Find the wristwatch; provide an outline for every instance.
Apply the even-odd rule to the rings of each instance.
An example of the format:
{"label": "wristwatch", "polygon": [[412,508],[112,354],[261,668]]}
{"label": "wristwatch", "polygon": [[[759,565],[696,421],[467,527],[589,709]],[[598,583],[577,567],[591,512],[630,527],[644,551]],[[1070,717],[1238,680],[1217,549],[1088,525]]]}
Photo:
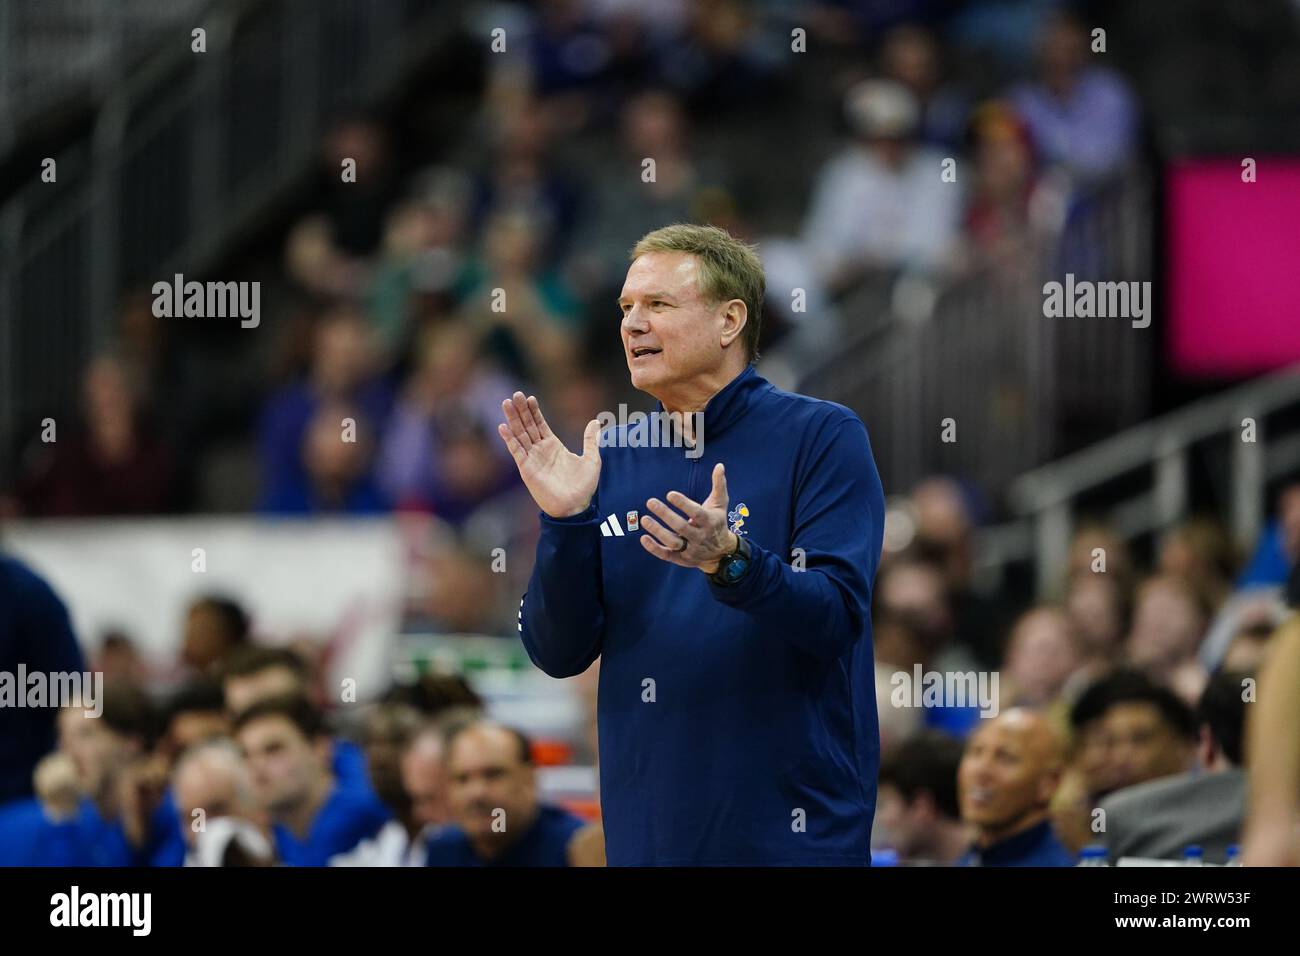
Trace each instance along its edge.
{"label": "wristwatch", "polygon": [[750,567],[752,559],[752,551],[746,538],[737,534],[737,544],[734,550],[720,559],[718,567],[714,573],[709,576],[710,580],[719,586],[725,587],[734,586],[745,576]]}

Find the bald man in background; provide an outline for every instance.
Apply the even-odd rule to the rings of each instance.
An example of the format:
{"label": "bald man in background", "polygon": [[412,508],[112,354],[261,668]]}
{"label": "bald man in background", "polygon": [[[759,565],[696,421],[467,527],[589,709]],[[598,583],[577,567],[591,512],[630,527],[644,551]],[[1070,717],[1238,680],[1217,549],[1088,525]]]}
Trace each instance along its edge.
{"label": "bald man in background", "polygon": [[518,867],[563,867],[577,864],[569,846],[585,826],[584,821],[565,810],[541,803],[529,740],[517,730],[484,720],[452,729],[446,738],[444,762],[448,801],[456,824],[443,829],[427,843],[426,865],[445,867],[497,866]]}
{"label": "bald man in background", "polygon": [[1073,866],[1074,860],[1053,830],[1047,811],[1064,772],[1064,749],[1057,733],[1042,714],[1022,709],[1012,709],[981,725],[970,736],[958,770],[959,803],[963,822],[975,830],[975,843],[958,864],[968,866],[1023,866],[1052,867]]}

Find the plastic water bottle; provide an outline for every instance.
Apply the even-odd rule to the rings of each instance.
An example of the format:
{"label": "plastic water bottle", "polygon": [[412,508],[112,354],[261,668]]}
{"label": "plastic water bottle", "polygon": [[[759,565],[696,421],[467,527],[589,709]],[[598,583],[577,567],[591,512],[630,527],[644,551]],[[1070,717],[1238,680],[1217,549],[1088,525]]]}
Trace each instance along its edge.
{"label": "plastic water bottle", "polygon": [[1240,846],[1237,844],[1232,844],[1227,847],[1226,854],[1226,859],[1225,866],[1234,867],[1238,867],[1243,866],[1240,857]]}
{"label": "plastic water bottle", "polygon": [[1099,844],[1094,844],[1083,848],[1080,852],[1078,867],[1109,867],[1106,846]]}
{"label": "plastic water bottle", "polygon": [[1203,851],[1201,846],[1197,845],[1188,845],[1183,852],[1183,865],[1188,866],[1204,866]]}

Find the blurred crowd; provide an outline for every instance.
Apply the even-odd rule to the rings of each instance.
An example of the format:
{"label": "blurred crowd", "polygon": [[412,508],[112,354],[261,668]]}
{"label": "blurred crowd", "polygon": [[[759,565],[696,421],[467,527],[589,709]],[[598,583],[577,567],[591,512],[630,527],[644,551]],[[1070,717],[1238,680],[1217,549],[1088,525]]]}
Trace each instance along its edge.
{"label": "blurred crowd", "polygon": [[[256,330],[202,328],[156,317],[144,289],[125,297],[109,347],[89,360],[77,405],[31,427],[12,488],[0,489],[0,513],[31,517],[251,510],[274,515],[429,513],[459,530],[483,511],[509,511],[519,492],[510,460],[493,436],[501,399],[517,388],[540,395],[564,436],[576,436],[594,413],[629,395],[613,320],[628,251],[643,233],[675,221],[711,222],[759,245],[768,275],[764,349],[798,370],[883,309],[876,293],[978,273],[990,282],[1030,280],[1035,253],[1139,158],[1138,96],[1105,56],[1092,54],[1088,26],[1057,2],[970,4],[956,17],[942,4],[745,4],[729,0],[656,4],[652,12],[630,4],[550,0],[532,9],[503,3],[489,10],[524,49],[514,56],[483,54],[483,76],[471,93],[438,95],[455,116],[418,139],[410,133],[428,98],[397,114],[346,112],[323,139],[313,198],[281,235],[279,261],[257,268],[265,314]],[[1022,17],[998,20],[998,8],[1021,7]],[[355,161],[355,181],[342,173],[344,160]]]}
{"label": "blurred crowd", "polygon": [[[971,587],[972,529],[968,494],[950,479],[929,479],[917,488],[893,519],[906,529],[896,550],[887,553],[877,577],[873,617],[882,748],[881,788],[873,841],[890,859],[946,865],[971,860],[971,839],[983,848],[974,856],[987,865],[1069,865],[1084,851],[1094,860],[1143,859],[1229,863],[1248,846],[1247,862],[1300,864],[1296,809],[1300,794],[1292,751],[1300,752],[1292,705],[1300,647],[1300,483],[1290,482],[1279,493],[1276,516],[1251,555],[1240,555],[1222,525],[1209,518],[1194,518],[1164,532],[1149,567],[1138,564],[1123,538],[1102,523],[1085,523],[1074,533],[1069,569],[1052,598],[1005,618],[1006,604],[989,601]],[[945,693],[918,710],[894,693],[898,675],[998,675],[993,709],[974,695]],[[1260,809],[1254,832],[1271,834],[1250,844],[1250,787],[1264,806],[1279,789],[1288,810]]]}
{"label": "blurred crowd", "polygon": [[[1010,617],[970,585],[974,524],[967,494],[958,482],[934,477],[892,508],[885,555],[875,589],[873,614],[882,756],[873,855],[877,865],[1073,865],[1081,852],[1099,861],[1129,857],[1216,863],[1247,862],[1300,863],[1295,835],[1300,735],[1293,711],[1300,652],[1300,482],[1282,488],[1275,519],[1251,556],[1240,556],[1214,521],[1194,519],[1164,534],[1151,567],[1141,569],[1120,537],[1100,523],[1080,527],[1058,596]],[[273,644],[254,630],[250,612],[229,597],[204,595],[186,612],[171,692],[163,694],[124,638],[107,641],[89,667],[105,677],[102,695],[57,709],[0,709],[0,865],[604,865],[598,791],[569,799],[546,795],[541,778],[550,765],[594,763],[596,666],[574,683],[586,723],[584,752],[493,721],[472,677],[431,671],[362,702],[327,690],[321,651],[308,643]],[[0,557],[0,664],[17,655],[28,671],[80,671],[84,665],[66,611],[48,586],[16,560]],[[920,708],[895,693],[900,674],[997,675],[991,699],[955,698],[946,690]]]}

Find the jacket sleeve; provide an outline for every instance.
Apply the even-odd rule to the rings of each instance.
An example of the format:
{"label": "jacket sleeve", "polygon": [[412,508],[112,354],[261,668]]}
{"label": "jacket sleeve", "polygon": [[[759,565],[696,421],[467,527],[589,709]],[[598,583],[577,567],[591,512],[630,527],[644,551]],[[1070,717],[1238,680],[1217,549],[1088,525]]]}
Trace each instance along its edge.
{"label": "jacket sleeve", "polygon": [[825,662],[841,657],[869,628],[872,587],[883,543],[884,495],[864,424],[856,416],[836,418],[818,432],[796,479],[791,555],[779,555],[750,543],[753,563],[743,579],[733,586],[708,585],[716,600],[762,619],[766,628],[776,623],[790,642]]}
{"label": "jacket sleeve", "polygon": [[601,652],[605,623],[600,557],[600,533],[595,500],[582,514],[560,519],[540,513],[541,528],[534,567],[519,611],[519,629],[523,644],[532,661],[548,675],[558,678],[574,676],[585,671]]}

